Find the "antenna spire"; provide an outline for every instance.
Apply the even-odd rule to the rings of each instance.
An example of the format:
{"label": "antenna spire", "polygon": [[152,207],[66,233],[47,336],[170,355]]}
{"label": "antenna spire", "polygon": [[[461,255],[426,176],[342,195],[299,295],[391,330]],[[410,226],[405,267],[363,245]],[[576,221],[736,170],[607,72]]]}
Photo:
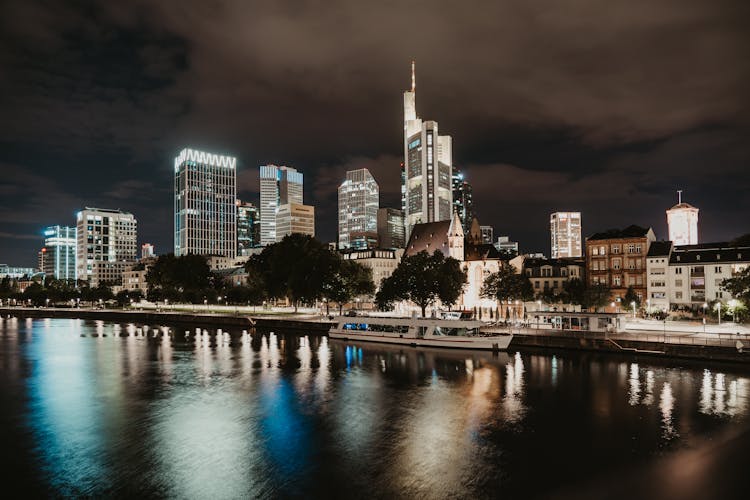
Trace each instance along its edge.
{"label": "antenna spire", "polygon": [[412,60],[411,65],[411,91],[414,92],[415,90],[415,62],[416,61]]}
{"label": "antenna spire", "polygon": [[678,196],[678,204],[681,204],[681,200],[682,190],[677,190]]}

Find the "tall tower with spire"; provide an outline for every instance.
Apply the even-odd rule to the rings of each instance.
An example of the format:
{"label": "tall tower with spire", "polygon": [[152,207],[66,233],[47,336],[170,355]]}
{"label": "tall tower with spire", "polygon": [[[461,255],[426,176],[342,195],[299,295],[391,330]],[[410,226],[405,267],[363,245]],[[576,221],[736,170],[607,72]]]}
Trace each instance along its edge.
{"label": "tall tower with spire", "polygon": [[416,109],[416,87],[415,64],[412,60],[411,69],[411,88],[404,92],[404,162],[403,191],[405,199],[404,207],[406,236],[407,240],[413,226],[418,223],[423,223],[450,220],[452,215],[452,140],[450,136],[441,136],[438,132],[438,123],[434,121],[424,121],[418,117]]}
{"label": "tall tower with spire", "polygon": [[698,219],[699,209],[687,203],[682,203],[682,190],[678,190],[678,204],[674,206],[666,211],[669,239],[675,246],[686,245],[693,245],[698,244]]}

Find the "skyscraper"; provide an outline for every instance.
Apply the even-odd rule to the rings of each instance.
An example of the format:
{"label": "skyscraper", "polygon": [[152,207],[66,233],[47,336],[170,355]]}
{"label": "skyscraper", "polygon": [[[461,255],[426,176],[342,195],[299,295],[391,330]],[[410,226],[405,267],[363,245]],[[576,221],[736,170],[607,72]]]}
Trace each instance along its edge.
{"label": "skyscraper", "polygon": [[237,200],[237,242],[238,255],[249,255],[249,249],[260,246],[260,216],[258,208],[251,203]]}
{"label": "skyscraper", "polygon": [[42,271],[48,276],[64,280],[76,280],[76,249],[77,243],[75,227],[60,226],[58,225],[45,228],[44,233],[44,246],[43,251],[44,255]]}
{"label": "skyscraper", "polygon": [[270,165],[260,166],[260,243],[264,246],[277,242],[277,232],[276,223],[278,210],[280,205],[293,204],[303,205],[303,174],[292,167]]}
{"label": "skyscraper", "polygon": [[276,218],[276,241],[281,241],[285,236],[293,234],[306,234],[310,236],[315,236],[315,211],[313,206],[295,203],[288,203],[279,205]]}
{"label": "skyscraper", "polygon": [[191,254],[235,257],[237,252],[236,223],[236,158],[189,149],[183,149],[174,161],[174,197],[174,252],[176,256]]}
{"label": "skyscraper", "polygon": [[378,210],[378,218],[377,224],[378,232],[378,246],[381,248],[387,248],[392,249],[405,248],[406,242],[405,238],[404,217],[403,211],[398,209],[385,207]]}
{"label": "skyscraper", "polygon": [[404,93],[404,155],[405,171],[404,190],[406,198],[405,209],[405,221],[407,240],[413,226],[418,223],[425,223],[451,219],[452,205],[452,140],[450,136],[441,136],[438,132],[438,123],[434,121],[424,121],[417,117],[416,108],[415,79],[414,62],[412,62],[412,88]]}
{"label": "skyscraper", "polygon": [[470,183],[464,179],[464,175],[458,168],[454,167],[452,175],[452,190],[453,208],[454,212],[458,213],[464,232],[468,232],[472,221],[475,215],[473,210],[472,187]]}
{"label": "skyscraper", "polygon": [[551,258],[582,257],[581,225],[581,212],[556,212],[551,214],[550,219],[551,251]]}
{"label": "skyscraper", "polygon": [[493,226],[485,225],[481,225],[480,228],[482,239],[483,244],[494,244],[494,230]]}
{"label": "skyscraper", "polygon": [[669,239],[675,246],[688,245],[694,245],[699,243],[698,238],[698,219],[699,209],[681,201],[682,190],[678,190],[678,204],[666,211],[668,227]]}
{"label": "skyscraper", "polygon": [[137,222],[132,213],[117,210],[93,208],[87,207],[77,214],[77,235],[76,256],[77,278],[81,280],[87,280],[90,287],[95,287],[104,282],[111,284],[120,284],[122,280],[122,273],[137,260]]}
{"label": "skyscraper", "polygon": [[351,248],[373,248],[377,246],[378,236],[378,224],[379,190],[378,185],[374,178],[366,168],[346,172],[346,178],[338,188],[338,240],[340,249]]}

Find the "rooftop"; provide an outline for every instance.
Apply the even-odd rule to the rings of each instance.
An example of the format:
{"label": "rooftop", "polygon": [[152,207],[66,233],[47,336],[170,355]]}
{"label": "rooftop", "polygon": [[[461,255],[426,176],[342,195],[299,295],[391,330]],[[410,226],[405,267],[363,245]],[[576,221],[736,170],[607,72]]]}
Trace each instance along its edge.
{"label": "rooftop", "polygon": [[603,232],[597,233],[587,238],[587,240],[603,240],[623,238],[631,238],[646,237],[648,233],[651,229],[642,227],[637,225],[631,225],[621,230],[619,229],[611,229]]}

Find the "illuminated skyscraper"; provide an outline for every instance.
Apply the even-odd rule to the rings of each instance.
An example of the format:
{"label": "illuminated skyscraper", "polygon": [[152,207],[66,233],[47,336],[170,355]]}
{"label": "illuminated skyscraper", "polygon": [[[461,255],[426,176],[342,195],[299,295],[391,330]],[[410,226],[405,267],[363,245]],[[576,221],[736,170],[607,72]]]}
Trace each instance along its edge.
{"label": "illuminated skyscraper", "polygon": [[666,211],[668,227],[669,239],[675,246],[688,245],[694,245],[699,243],[698,234],[698,219],[699,209],[681,201],[682,190],[678,190],[678,204]]}
{"label": "illuminated skyscraper", "polygon": [[378,247],[383,248],[393,249],[396,248],[405,248],[406,242],[405,238],[404,219],[403,211],[398,209],[385,207],[378,210],[378,219],[377,223],[378,231]]}
{"label": "illuminated skyscraper", "polygon": [[77,244],[76,257],[77,279],[88,281],[90,287],[96,287],[102,282],[119,285],[122,281],[122,272],[130,268],[137,258],[137,222],[132,213],[117,210],[93,208],[87,207],[77,214]]}
{"label": "illuminated skyscraper", "polygon": [[277,242],[277,214],[281,205],[295,204],[303,205],[303,174],[292,167],[270,165],[260,166],[260,243],[264,246]]}
{"label": "illuminated skyscraper", "polygon": [[174,205],[174,252],[176,256],[191,254],[204,255],[217,255],[235,258],[237,252],[236,221],[236,158],[189,149],[183,149],[174,161],[175,196]]}
{"label": "illuminated skyscraper", "polygon": [[237,200],[237,225],[238,255],[249,255],[249,249],[260,246],[260,216],[258,208],[251,203]]}
{"label": "illuminated skyscraper", "polygon": [[315,210],[313,206],[295,203],[279,205],[276,218],[276,236],[277,242],[282,240],[285,236],[293,234],[304,234],[315,237]]}
{"label": "illuminated skyscraper", "polygon": [[377,246],[378,232],[379,186],[367,168],[363,168],[346,172],[346,178],[338,188],[338,241],[340,249],[351,248],[373,248]]}
{"label": "illuminated skyscraper", "polygon": [[44,248],[41,250],[44,256],[41,270],[45,272],[46,276],[64,280],[76,280],[76,247],[77,243],[75,227],[59,226],[45,227],[44,234]]}
{"label": "illuminated skyscraper", "polygon": [[473,211],[472,188],[471,184],[465,180],[464,175],[459,169],[454,167],[452,177],[452,195],[454,212],[458,213],[464,232],[468,233],[472,221],[475,215]]}
{"label": "illuminated skyscraper", "polygon": [[412,64],[412,88],[404,93],[404,152],[405,174],[404,184],[405,202],[405,223],[407,240],[413,226],[418,223],[426,223],[451,219],[452,205],[452,140],[450,136],[441,136],[438,132],[438,123],[434,121],[424,121],[417,117],[416,104],[414,61]]}
{"label": "illuminated skyscraper", "polygon": [[581,257],[582,253],[581,226],[581,212],[556,212],[551,214],[550,219],[551,253],[551,258],[555,259],[558,258]]}

